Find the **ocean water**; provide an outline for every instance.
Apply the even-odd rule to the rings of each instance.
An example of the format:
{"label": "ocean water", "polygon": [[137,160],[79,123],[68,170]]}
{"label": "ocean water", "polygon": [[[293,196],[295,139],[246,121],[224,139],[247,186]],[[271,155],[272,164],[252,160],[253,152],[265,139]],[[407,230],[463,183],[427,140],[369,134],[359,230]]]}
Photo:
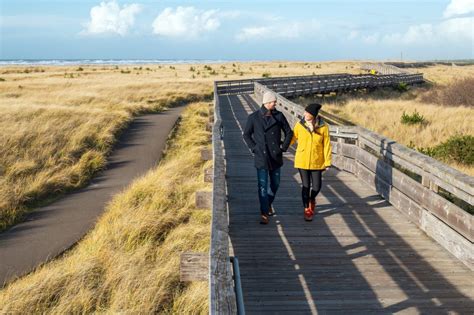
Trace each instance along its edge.
{"label": "ocean water", "polygon": [[232,60],[210,60],[188,59],[18,59],[12,60],[4,59],[0,59],[0,66],[23,65],[33,65],[31,66],[40,65],[129,65],[152,64],[194,64],[217,63],[232,62]]}

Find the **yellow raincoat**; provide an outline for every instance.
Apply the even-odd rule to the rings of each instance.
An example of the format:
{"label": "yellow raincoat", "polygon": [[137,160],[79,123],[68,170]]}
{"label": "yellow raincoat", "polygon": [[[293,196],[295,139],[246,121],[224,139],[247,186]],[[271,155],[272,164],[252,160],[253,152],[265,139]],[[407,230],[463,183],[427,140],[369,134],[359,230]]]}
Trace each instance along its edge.
{"label": "yellow raincoat", "polygon": [[329,126],[319,117],[312,133],[303,120],[295,124],[293,137],[291,144],[297,141],[297,146],[295,158],[294,167],[309,170],[321,170],[331,166],[331,146],[329,134]]}

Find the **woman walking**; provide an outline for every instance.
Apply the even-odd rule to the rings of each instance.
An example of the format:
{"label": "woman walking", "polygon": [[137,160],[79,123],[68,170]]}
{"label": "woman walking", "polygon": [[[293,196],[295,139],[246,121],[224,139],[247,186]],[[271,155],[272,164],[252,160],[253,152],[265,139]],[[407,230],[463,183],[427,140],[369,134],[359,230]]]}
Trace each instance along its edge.
{"label": "woman walking", "polygon": [[302,183],[302,197],[304,208],[304,220],[311,221],[315,212],[316,202],[316,197],[321,189],[322,172],[331,166],[331,145],[329,135],[329,127],[318,114],[321,107],[321,104],[312,103],[305,108],[304,117],[298,122],[294,126],[292,143],[297,142],[297,146],[295,158],[294,167],[298,169]]}

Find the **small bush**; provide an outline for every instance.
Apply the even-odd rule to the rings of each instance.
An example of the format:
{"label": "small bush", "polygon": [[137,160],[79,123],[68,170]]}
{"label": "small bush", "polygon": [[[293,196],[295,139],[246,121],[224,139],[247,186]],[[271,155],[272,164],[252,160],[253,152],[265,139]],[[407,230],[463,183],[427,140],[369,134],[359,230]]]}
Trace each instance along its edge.
{"label": "small bush", "polygon": [[458,135],[451,137],[446,141],[438,145],[433,147],[423,148],[417,148],[418,151],[424,154],[443,161],[447,162],[454,161],[458,163],[470,166],[470,165],[474,165],[474,136],[468,135]]}
{"label": "small bush", "polygon": [[412,115],[406,114],[404,111],[401,117],[401,123],[404,124],[411,125],[418,124],[422,124],[426,123],[424,116],[420,115],[415,109],[414,113]]}
{"label": "small bush", "polygon": [[2,82],[7,81],[3,78],[0,78],[0,82]]}
{"label": "small bush", "polygon": [[271,77],[271,73],[268,73],[266,72],[262,74],[262,77],[267,78]]}
{"label": "small bush", "polygon": [[75,70],[78,71],[82,71],[85,70],[81,67],[79,67]]}
{"label": "small bush", "polygon": [[408,91],[409,88],[407,83],[403,82],[399,82],[394,88],[399,92],[404,92]]}
{"label": "small bush", "polygon": [[195,70],[195,69],[192,65],[189,70],[189,71],[194,72]]}
{"label": "small bush", "polygon": [[129,70],[121,70],[122,75],[123,74],[128,74],[132,72]]}

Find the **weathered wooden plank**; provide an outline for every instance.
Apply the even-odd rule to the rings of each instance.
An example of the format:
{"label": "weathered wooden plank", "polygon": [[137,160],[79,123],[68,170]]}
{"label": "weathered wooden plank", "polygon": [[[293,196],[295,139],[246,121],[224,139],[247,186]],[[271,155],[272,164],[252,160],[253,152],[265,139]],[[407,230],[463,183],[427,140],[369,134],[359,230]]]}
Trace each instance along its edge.
{"label": "weathered wooden plank", "polygon": [[[399,210],[407,215],[407,217],[441,245],[472,270],[474,270],[473,258],[474,252],[474,245],[456,231],[445,225],[443,221],[439,220],[433,220],[433,215],[409,198],[404,194],[394,187],[380,178],[377,178],[374,173],[361,164],[357,163],[358,167],[357,176],[365,182],[376,187],[379,193]],[[428,222],[433,226],[428,226]]]}
{"label": "weathered wooden plank", "polygon": [[208,281],[209,277],[209,253],[204,253],[186,252],[181,254],[180,259],[180,282],[193,281]]}
{"label": "weathered wooden plank", "polygon": [[435,184],[452,193],[472,205],[474,205],[474,178],[458,171],[434,159],[403,146],[390,139],[379,135],[359,126],[357,128],[360,137],[370,142],[380,151],[388,158],[408,169],[413,171],[423,176],[428,176]]}
{"label": "weathered wooden plank", "polygon": [[205,161],[208,161],[213,159],[213,154],[212,150],[206,148],[201,150],[201,159]]}
{"label": "weathered wooden plank", "polygon": [[429,189],[425,187],[400,171],[360,148],[356,159],[371,171],[376,174],[376,178],[381,178],[386,182],[393,186],[432,213],[456,231],[465,237],[471,242],[474,242],[473,216],[458,207]]}
{"label": "weathered wooden plank", "polygon": [[221,138],[221,117],[220,100],[217,91],[217,85],[215,82],[214,91],[214,111],[215,121],[212,134],[213,160],[214,170],[212,204],[211,241],[210,251],[209,276],[209,312],[211,315],[224,314],[235,314],[237,310],[235,295],[233,288],[233,284],[229,253],[228,218],[227,212],[225,184],[225,165],[223,144]]}
{"label": "weathered wooden plank", "polygon": [[212,192],[210,191],[197,191],[195,194],[195,200],[196,208],[201,209],[210,209],[212,206]]}
{"label": "weathered wooden plank", "polygon": [[349,144],[344,143],[332,142],[333,153],[354,159],[355,159],[359,148],[355,145]]}

